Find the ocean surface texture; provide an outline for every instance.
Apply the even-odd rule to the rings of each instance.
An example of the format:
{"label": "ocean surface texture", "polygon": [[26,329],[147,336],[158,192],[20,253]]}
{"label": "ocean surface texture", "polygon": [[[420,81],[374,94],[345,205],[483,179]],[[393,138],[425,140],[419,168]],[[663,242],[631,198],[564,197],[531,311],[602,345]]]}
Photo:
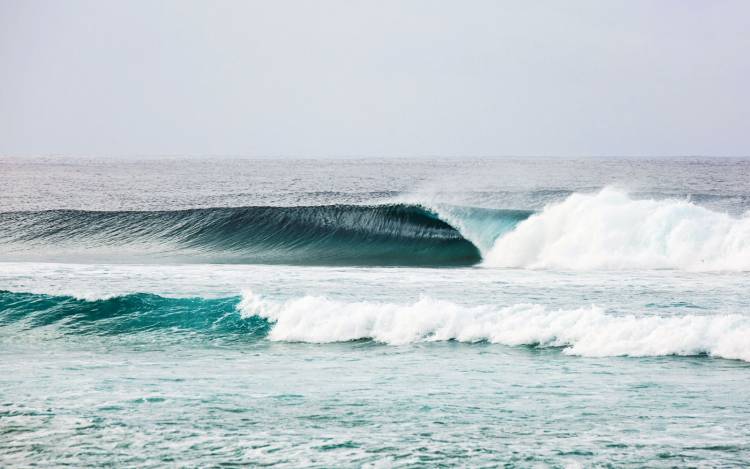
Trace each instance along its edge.
{"label": "ocean surface texture", "polygon": [[190,159],[0,159],[0,467],[236,467],[249,465],[375,467],[495,466],[520,467],[729,467],[750,465],[750,160],[683,158],[662,159],[306,160]]}

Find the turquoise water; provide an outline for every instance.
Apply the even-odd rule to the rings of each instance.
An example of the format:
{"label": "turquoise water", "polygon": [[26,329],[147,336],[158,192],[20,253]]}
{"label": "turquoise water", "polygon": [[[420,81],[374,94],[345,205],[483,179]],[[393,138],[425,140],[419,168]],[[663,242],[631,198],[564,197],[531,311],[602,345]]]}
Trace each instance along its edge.
{"label": "turquoise water", "polygon": [[[0,424],[0,464],[6,466],[208,467],[226,465],[429,467],[436,466],[589,467],[746,466],[750,460],[750,234],[747,160],[607,160],[547,162],[536,160],[300,162],[291,167],[270,161],[229,160],[208,166],[203,162],[70,162],[1,160],[0,182],[14,181],[13,190],[0,196]],[[178,169],[158,183],[147,174],[165,174]],[[179,189],[181,179],[193,182],[193,189]]]}

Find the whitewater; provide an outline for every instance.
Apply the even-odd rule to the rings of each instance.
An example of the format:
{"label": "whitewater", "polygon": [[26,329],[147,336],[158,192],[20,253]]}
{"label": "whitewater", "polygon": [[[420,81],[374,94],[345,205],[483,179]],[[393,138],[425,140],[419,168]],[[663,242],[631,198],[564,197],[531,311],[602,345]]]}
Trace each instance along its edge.
{"label": "whitewater", "polygon": [[710,271],[715,270],[750,271],[750,217],[748,213],[735,217],[699,206],[687,200],[633,200],[626,192],[608,188],[592,194],[573,194],[562,202],[548,206],[541,212],[524,221],[511,232],[497,240],[486,255],[486,264],[495,266],[533,268],[596,269],[656,269],[663,268]]}
{"label": "whitewater", "polygon": [[273,326],[268,336],[271,340],[323,343],[369,339],[388,344],[398,345],[421,341],[488,342],[513,346],[524,345],[562,347],[564,353],[586,356],[618,356],[700,355],[704,353],[712,356],[750,361],[750,345],[747,340],[750,330],[750,317],[741,315],[662,317],[612,316],[595,307],[573,310],[547,310],[543,305],[521,304],[504,307],[463,307],[447,301],[437,301],[425,296],[415,303],[406,305],[361,302],[351,303],[332,301],[322,297],[304,297],[281,304],[267,303],[251,292],[246,292],[238,307],[246,317],[258,316],[270,320]]}
{"label": "whitewater", "polygon": [[167,465],[214,466],[227,461],[237,465],[412,467],[437,465],[588,466],[743,466],[750,458],[748,379],[750,359],[750,160],[717,158],[548,160],[538,159],[294,161],[294,166],[269,160],[70,160],[0,158],[0,278],[0,463],[23,466],[43,459],[48,465],[150,467]]}

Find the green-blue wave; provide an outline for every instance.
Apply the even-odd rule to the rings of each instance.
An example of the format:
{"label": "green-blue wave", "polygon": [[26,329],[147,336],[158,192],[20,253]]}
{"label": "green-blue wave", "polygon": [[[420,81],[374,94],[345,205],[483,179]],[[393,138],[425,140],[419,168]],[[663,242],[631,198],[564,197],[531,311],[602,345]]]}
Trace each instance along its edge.
{"label": "green-blue wave", "polygon": [[[497,231],[511,229],[519,221],[529,216],[530,212],[468,208],[457,210],[463,221],[452,224],[440,218],[432,211],[417,205],[394,204],[370,206],[342,205],[286,207],[245,207],[196,209],[169,211],[118,211],[114,212],[61,210],[34,212],[0,212],[0,260],[130,261],[147,262],[151,260],[186,262],[284,264],[307,265],[367,265],[458,266],[475,264],[481,260],[481,241],[498,235]],[[481,232],[477,225],[486,226],[478,247],[461,232],[459,224]]]}
{"label": "green-blue wave", "polygon": [[62,334],[87,335],[112,335],[157,332],[198,332],[208,335],[239,335],[245,338],[264,337],[271,326],[265,319],[255,316],[243,318],[236,308],[240,298],[236,297],[214,299],[206,298],[172,298],[144,293],[137,293],[103,299],[88,300],[65,296],[0,291],[0,327],[18,326],[14,329],[28,330],[43,327],[51,327]]}

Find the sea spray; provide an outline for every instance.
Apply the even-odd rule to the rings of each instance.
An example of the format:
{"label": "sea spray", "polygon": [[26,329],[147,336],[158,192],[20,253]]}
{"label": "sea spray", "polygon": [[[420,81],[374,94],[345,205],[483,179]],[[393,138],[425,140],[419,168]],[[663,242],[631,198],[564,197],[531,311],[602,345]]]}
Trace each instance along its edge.
{"label": "sea spray", "polygon": [[588,194],[573,194],[563,202],[550,205],[540,212],[523,221],[511,232],[499,238],[486,256],[484,264],[488,266],[521,268],[598,269],[672,269],[694,271],[750,271],[750,215],[738,218],[702,207],[685,200],[634,200],[623,191],[607,188],[599,192]]}

